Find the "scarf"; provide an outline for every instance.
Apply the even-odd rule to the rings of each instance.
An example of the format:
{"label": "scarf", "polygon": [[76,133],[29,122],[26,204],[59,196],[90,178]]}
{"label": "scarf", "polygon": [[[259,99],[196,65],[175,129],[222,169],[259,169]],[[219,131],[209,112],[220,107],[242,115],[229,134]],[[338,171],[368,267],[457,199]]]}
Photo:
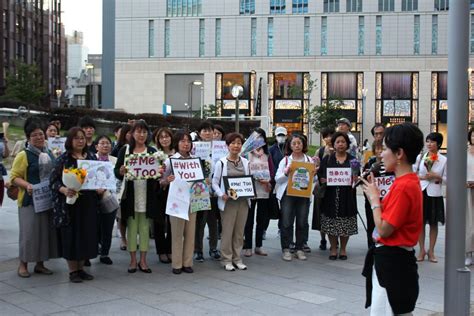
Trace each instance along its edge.
{"label": "scarf", "polygon": [[28,144],[26,149],[32,153],[38,156],[39,172],[40,181],[42,182],[49,179],[51,173],[54,166],[50,155],[49,155],[47,147],[45,146],[41,149],[34,146],[30,144]]}

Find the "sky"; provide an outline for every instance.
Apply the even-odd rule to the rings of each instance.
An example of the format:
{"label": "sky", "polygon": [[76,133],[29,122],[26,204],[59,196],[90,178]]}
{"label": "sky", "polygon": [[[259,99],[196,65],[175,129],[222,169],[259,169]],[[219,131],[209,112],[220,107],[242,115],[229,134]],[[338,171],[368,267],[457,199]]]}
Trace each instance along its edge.
{"label": "sky", "polygon": [[102,54],[102,0],[61,0],[62,12],[62,21],[65,27],[66,34],[71,35],[75,30],[83,32],[84,44],[89,50],[90,54]]}

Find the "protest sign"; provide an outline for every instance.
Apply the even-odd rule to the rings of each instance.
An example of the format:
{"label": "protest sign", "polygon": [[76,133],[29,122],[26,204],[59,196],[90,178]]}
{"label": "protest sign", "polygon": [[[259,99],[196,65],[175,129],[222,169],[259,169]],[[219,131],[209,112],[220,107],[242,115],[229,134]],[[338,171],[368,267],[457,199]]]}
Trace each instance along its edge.
{"label": "protest sign", "polygon": [[328,186],[351,186],[352,182],[352,173],[351,168],[327,168],[327,175],[326,177]]}
{"label": "protest sign", "polygon": [[159,171],[161,165],[155,154],[151,153],[142,153],[138,154],[131,154],[125,157],[125,163],[127,170],[127,175],[126,173],[127,180],[134,180],[155,179],[159,178],[161,175]]}
{"label": "protest sign", "polygon": [[222,158],[227,156],[228,154],[228,148],[225,142],[226,141],[213,141],[212,144],[212,164],[214,167],[216,163]]}
{"label": "protest sign", "polygon": [[191,155],[198,157],[204,160],[210,161],[211,157],[212,142],[208,141],[200,141],[198,142],[193,142],[193,147],[191,151]]}
{"label": "protest sign", "polygon": [[385,197],[389,190],[395,179],[395,176],[386,176],[382,177],[375,177],[375,182],[380,191],[380,197],[383,198]]}
{"label": "protest sign", "polygon": [[209,187],[206,183],[202,181],[198,181],[193,183],[190,190],[191,198],[190,202],[191,206],[191,212],[195,212],[205,210],[210,210],[211,208],[210,196]]}
{"label": "protest sign", "polygon": [[228,177],[223,177],[224,183],[224,187],[226,192],[229,197],[235,200],[241,197],[247,198],[251,198],[256,196],[255,185],[252,176],[244,176]]}
{"label": "protest sign", "polygon": [[35,213],[38,213],[46,211],[53,208],[53,203],[51,193],[51,191],[49,187],[49,179],[38,184],[33,185],[33,194],[32,194]]}
{"label": "protest sign", "polygon": [[249,172],[253,177],[256,181],[255,185],[256,187],[256,193],[258,198],[268,198],[270,193],[266,191],[265,185],[261,184],[258,180],[265,180],[269,181],[271,178],[269,169],[268,156],[264,153],[262,148],[253,151],[249,153],[248,157],[249,161]]}
{"label": "protest sign", "polygon": [[176,179],[170,183],[168,197],[166,207],[166,214],[170,216],[181,218],[189,221],[190,192],[189,185],[186,181]]}
{"label": "protest sign", "polygon": [[117,181],[114,174],[114,166],[112,162],[108,161],[84,160],[78,160],[78,168],[87,170],[86,179],[80,190],[89,190],[106,189],[116,193],[117,187]]}
{"label": "protest sign", "polygon": [[204,174],[201,162],[199,158],[183,159],[178,159],[172,158],[171,163],[172,171],[176,178],[179,179],[190,182],[204,180]]}
{"label": "protest sign", "polygon": [[66,137],[56,137],[54,138],[50,138],[47,140],[48,148],[53,154],[55,157],[59,157],[61,154],[65,152],[65,147]]}
{"label": "protest sign", "polygon": [[312,194],[312,189],[315,167],[314,163],[306,162],[299,162],[293,161],[291,164],[291,171],[288,177],[287,195],[292,196],[310,198]]}

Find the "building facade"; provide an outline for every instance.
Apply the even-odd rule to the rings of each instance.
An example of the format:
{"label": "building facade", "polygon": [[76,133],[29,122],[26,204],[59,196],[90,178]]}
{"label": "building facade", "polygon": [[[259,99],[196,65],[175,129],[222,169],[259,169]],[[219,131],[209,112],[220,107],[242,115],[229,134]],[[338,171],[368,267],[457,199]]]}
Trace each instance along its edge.
{"label": "building facade", "polygon": [[0,0],[0,20],[2,40],[0,42],[0,50],[2,54],[0,60],[0,96],[5,93],[5,79],[8,72],[14,72],[14,61],[19,60],[24,63],[37,65],[47,94],[43,101],[43,105],[57,105],[57,90],[65,91],[66,83],[66,63],[67,49],[63,25],[61,21],[61,0]]}
{"label": "building facade", "polygon": [[[370,129],[375,123],[394,124],[406,121],[416,123],[424,132],[439,131],[446,134],[447,84],[447,28],[449,0],[146,0],[115,0],[115,108],[137,113],[144,112],[161,113],[163,104],[171,105],[173,112],[184,114],[189,110],[196,111],[204,104],[216,104],[221,116],[229,116],[235,112],[235,101],[231,94],[232,85],[239,84],[245,88],[240,101],[240,114],[260,116],[264,127],[285,126],[291,130],[308,130],[306,111],[309,107],[337,100],[342,101],[345,115],[353,122],[353,132],[362,140],[370,137]],[[471,76],[469,110],[468,121],[474,125],[474,77]],[[474,53],[474,10],[471,19],[470,53]],[[202,90],[193,84],[196,80],[202,82]],[[309,90],[312,81],[317,83]]]}

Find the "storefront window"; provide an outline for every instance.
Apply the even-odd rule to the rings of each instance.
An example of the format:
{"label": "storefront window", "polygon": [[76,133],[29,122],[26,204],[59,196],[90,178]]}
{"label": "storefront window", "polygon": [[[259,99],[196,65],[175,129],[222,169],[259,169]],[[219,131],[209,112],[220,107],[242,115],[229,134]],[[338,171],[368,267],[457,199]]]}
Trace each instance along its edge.
{"label": "storefront window", "polygon": [[254,93],[255,87],[255,80],[256,78],[255,73],[218,73],[216,76],[216,104],[222,116],[232,116],[235,112],[235,108],[236,104],[235,99],[232,95],[232,86],[239,85],[243,87],[243,93],[239,100],[239,109],[241,115],[250,115],[253,111],[255,99]]}

